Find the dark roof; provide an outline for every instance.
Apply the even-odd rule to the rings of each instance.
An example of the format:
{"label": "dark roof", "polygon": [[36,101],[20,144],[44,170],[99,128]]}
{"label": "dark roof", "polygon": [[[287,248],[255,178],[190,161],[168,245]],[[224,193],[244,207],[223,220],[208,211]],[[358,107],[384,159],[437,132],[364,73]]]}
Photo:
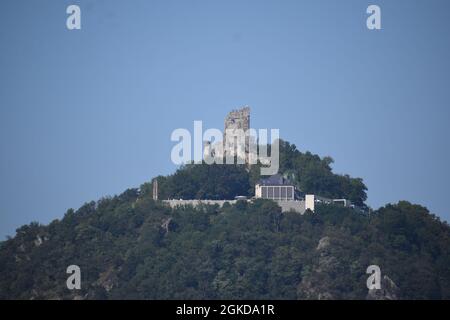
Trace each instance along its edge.
{"label": "dark roof", "polygon": [[275,174],[277,175],[274,175],[264,179],[260,179],[258,182],[259,185],[263,185],[280,186],[284,185],[287,186],[291,186],[293,185],[289,180],[285,178],[281,175],[279,174]]}

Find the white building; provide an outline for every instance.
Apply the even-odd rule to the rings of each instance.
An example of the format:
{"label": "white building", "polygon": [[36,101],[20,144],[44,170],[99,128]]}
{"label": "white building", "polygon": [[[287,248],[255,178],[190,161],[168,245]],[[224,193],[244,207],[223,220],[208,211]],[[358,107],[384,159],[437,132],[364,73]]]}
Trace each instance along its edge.
{"label": "white building", "polygon": [[258,198],[287,201],[291,200],[295,200],[295,186],[282,176],[278,174],[265,179],[262,179],[256,184],[255,189],[255,197]]}

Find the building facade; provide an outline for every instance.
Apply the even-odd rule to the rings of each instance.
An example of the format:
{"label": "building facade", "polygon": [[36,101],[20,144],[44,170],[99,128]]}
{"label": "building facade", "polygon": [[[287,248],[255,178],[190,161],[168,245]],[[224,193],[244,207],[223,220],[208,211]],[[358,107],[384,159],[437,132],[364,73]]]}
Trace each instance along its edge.
{"label": "building facade", "polygon": [[258,198],[276,200],[285,200],[283,201],[295,200],[295,186],[286,179],[280,175],[275,175],[265,179],[261,179],[255,186],[255,197]]}

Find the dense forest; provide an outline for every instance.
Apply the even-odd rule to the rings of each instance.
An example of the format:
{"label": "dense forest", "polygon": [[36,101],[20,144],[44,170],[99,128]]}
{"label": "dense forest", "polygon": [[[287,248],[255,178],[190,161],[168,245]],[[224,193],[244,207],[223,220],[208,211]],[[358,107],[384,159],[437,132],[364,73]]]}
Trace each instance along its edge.
{"label": "dense forest", "polygon": [[[119,195],[87,203],[77,210],[69,209],[61,220],[56,220],[45,226],[35,223],[20,227],[14,237],[0,243],[0,299],[450,299],[450,227],[423,207],[405,201],[387,205],[375,211],[347,208],[331,205],[318,206],[314,213],[308,211],[303,215],[293,212],[282,213],[277,204],[269,200],[239,201],[233,205],[171,208],[151,198],[151,183],[145,183],[138,189],[130,189]],[[161,191],[165,197],[200,198],[232,198],[237,194],[251,195],[253,182],[258,178],[258,170],[228,165],[223,167],[196,165],[181,168],[171,176],[159,177]],[[366,188],[361,179],[333,174],[331,168],[332,159],[299,152],[293,145],[282,143],[281,171],[292,178],[301,190],[336,197],[347,197],[362,205],[366,197]],[[373,264],[380,266],[383,279],[383,290],[375,293],[368,290],[366,268]],[[68,265],[78,265],[81,269],[81,290],[67,290]]]}

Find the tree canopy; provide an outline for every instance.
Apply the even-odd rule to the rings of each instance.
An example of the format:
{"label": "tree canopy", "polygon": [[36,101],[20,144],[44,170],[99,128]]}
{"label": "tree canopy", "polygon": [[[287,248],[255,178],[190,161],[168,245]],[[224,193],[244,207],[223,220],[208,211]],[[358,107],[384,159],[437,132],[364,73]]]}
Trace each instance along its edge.
{"label": "tree canopy", "polygon": [[[372,264],[379,265],[383,274],[389,277],[399,288],[398,297],[412,299],[450,299],[450,228],[422,207],[405,202],[386,206],[368,215],[355,210],[331,205],[318,207],[315,213],[308,212],[303,215],[293,212],[282,213],[275,202],[260,199],[253,202],[239,202],[235,205],[193,207],[189,206],[171,209],[132,188],[121,195],[86,204],[76,211],[70,209],[61,221],[56,220],[46,227],[35,223],[19,228],[15,237],[0,244],[0,299],[74,299],[324,299],[364,299],[367,295],[365,268]],[[73,264],[80,266],[82,274],[82,288],[79,292],[66,289],[66,267]]]}

